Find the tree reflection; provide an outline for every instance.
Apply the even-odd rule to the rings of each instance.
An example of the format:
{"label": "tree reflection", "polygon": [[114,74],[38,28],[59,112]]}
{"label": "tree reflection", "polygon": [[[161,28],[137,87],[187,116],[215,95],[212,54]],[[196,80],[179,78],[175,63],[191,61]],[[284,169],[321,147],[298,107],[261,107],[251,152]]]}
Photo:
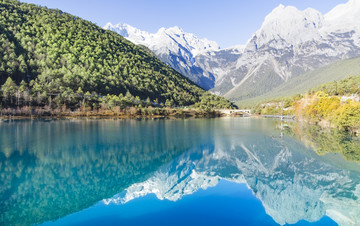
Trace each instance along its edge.
{"label": "tree reflection", "polygon": [[360,163],[360,138],[352,136],[349,133],[335,129],[329,129],[325,130],[318,126],[314,125],[305,124],[299,123],[293,123],[290,128],[291,128],[291,133],[294,133],[298,139],[299,139],[306,145],[311,147],[316,153],[320,155],[324,155],[328,153],[339,153],[343,155],[345,159],[359,163]]}

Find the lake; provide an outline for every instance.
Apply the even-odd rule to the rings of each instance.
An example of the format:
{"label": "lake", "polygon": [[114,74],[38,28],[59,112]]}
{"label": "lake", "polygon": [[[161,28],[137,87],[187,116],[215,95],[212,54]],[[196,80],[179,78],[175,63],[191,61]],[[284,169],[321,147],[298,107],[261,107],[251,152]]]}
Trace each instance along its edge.
{"label": "lake", "polygon": [[229,225],[360,225],[360,140],[336,131],[324,132],[315,127],[299,125],[292,122],[264,119],[235,118],[213,119],[145,120],[32,120],[0,121],[0,225]]}

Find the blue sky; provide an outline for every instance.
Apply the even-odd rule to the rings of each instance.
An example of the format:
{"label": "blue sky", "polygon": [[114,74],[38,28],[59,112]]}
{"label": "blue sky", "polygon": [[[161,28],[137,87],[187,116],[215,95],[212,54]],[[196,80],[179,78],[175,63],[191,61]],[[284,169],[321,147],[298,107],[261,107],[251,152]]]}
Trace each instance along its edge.
{"label": "blue sky", "polygon": [[155,32],[161,27],[167,27],[178,26],[187,32],[192,33],[201,38],[206,38],[217,42],[223,48],[241,44],[245,44],[254,32],[259,29],[266,15],[280,4],[294,6],[302,10],[310,7],[318,10],[323,13],[326,13],[339,4],[348,2],[345,0],[220,0],[183,0],[179,1],[167,0],[22,0],[20,1],[37,4],[51,8],[57,8],[61,10],[91,21],[103,27],[108,21],[114,24],[121,22],[129,24],[142,30],[151,32]]}

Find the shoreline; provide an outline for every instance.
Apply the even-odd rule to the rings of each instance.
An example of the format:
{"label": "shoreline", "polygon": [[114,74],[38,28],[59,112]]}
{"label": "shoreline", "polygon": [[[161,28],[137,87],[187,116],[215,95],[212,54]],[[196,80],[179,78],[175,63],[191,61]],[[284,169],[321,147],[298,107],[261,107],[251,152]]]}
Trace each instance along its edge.
{"label": "shoreline", "polygon": [[9,115],[0,115],[0,121],[16,120],[39,119],[174,119],[197,118],[223,118],[227,117],[236,118],[258,118],[269,119],[292,120],[297,121],[295,116],[268,115],[260,115],[256,114],[244,115],[228,114],[224,114],[217,110],[213,110],[209,112],[200,110],[192,109],[181,110],[183,111],[179,113],[176,109],[166,109],[173,112],[166,114],[153,114],[149,115],[135,114],[129,114],[110,112],[97,113],[91,112],[73,112],[56,114],[48,115]]}
{"label": "shoreline", "polygon": [[242,118],[265,119],[274,119],[288,121],[293,121],[299,124],[313,125],[317,126],[323,130],[333,129],[346,132],[353,136],[360,137],[360,130],[348,131],[339,129],[334,126],[324,123],[312,123],[308,121],[303,119],[299,119],[293,116],[283,117],[279,115],[257,115],[255,114],[246,116],[230,115],[225,115],[215,111],[213,114],[205,114],[204,112],[196,114],[176,114],[176,113],[165,115],[135,115],[113,114],[100,114],[96,113],[86,114],[81,114],[75,113],[56,115],[34,115],[0,116],[0,123],[4,122],[20,120],[44,120],[81,119],[120,119],[126,120],[129,119],[135,120],[148,119],[154,120],[159,119],[166,119],[170,120],[181,119],[199,119],[222,118]]}
{"label": "shoreline", "polygon": [[231,113],[224,113],[224,109],[209,109],[183,108],[142,108],[138,109],[134,108],[127,108],[119,110],[105,109],[107,110],[81,111],[54,111],[43,109],[36,109],[24,111],[17,109],[7,109],[4,111],[0,111],[0,120],[34,119],[69,119],[73,118],[106,119],[165,119],[188,118],[207,118],[230,117],[259,117],[258,115]]}
{"label": "shoreline", "polygon": [[221,117],[220,113],[216,111],[207,112],[198,110],[184,110],[178,113],[177,109],[172,109],[166,114],[130,114],[110,112],[95,113],[93,112],[74,112],[54,114],[38,115],[34,114],[30,115],[25,114],[13,115],[0,115],[0,121],[16,120],[39,119],[160,119],[195,118],[212,118]]}
{"label": "shoreline", "polygon": [[47,120],[68,119],[167,119],[198,118],[213,118],[222,117],[220,116],[211,117],[205,116],[201,117],[197,116],[165,116],[161,115],[147,116],[109,116],[97,115],[95,116],[39,116],[41,117],[33,116],[35,117],[29,116],[9,116],[3,117],[5,116],[0,117],[0,121],[19,120],[40,120],[44,119]]}

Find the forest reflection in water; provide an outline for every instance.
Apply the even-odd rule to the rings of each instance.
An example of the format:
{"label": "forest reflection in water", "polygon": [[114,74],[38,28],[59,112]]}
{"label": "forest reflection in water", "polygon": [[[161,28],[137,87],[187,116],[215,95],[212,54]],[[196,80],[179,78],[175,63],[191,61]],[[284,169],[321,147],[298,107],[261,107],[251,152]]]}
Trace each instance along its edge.
{"label": "forest reflection in water", "polygon": [[290,122],[290,134],[293,134],[299,139],[307,146],[311,147],[316,153],[320,155],[324,155],[328,153],[340,153],[347,160],[356,162],[360,164],[360,137],[354,136],[345,131],[341,131],[336,129],[325,129],[319,126],[306,124],[302,123],[298,123]]}
{"label": "forest reflection in water", "polygon": [[[35,224],[54,220],[89,207],[102,200],[106,204],[114,203],[124,205],[131,200],[154,193],[158,198],[176,201],[199,190],[216,186],[221,179],[238,183],[246,183],[253,193],[262,203],[266,211],[278,224],[293,223],[303,220],[314,222],[327,215],[340,224],[359,223],[360,207],[358,202],[360,195],[360,168],[358,161],[357,139],[334,134],[342,149],[332,148],[338,143],[333,143],[327,148],[327,142],[337,142],[330,135],[313,128],[302,128],[294,126],[279,128],[279,121],[252,119],[192,119],[188,120],[82,120],[26,121],[6,122],[0,123],[0,173],[1,177],[0,196],[1,224],[14,225],[24,225]],[[348,162],[338,154],[324,153],[329,152],[340,152],[346,158],[356,162]]]}

